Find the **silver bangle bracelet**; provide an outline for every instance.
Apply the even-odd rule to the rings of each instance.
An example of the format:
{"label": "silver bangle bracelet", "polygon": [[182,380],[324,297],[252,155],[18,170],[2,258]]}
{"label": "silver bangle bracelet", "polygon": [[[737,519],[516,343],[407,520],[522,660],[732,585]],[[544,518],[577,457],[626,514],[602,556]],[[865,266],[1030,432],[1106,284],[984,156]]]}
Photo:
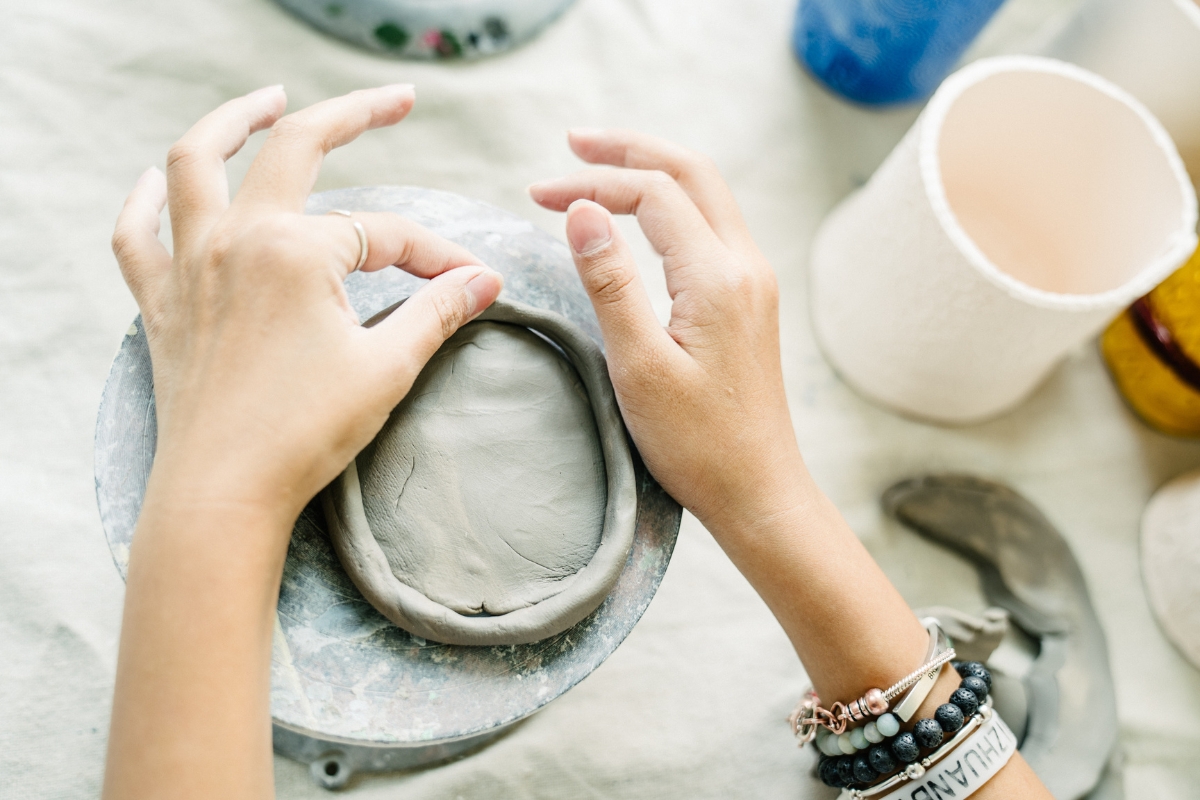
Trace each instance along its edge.
{"label": "silver bangle bracelet", "polygon": [[[956,655],[947,636],[936,619],[929,616],[921,621],[931,637],[925,660],[925,666],[912,675],[908,676],[905,680],[913,679],[907,692],[901,700],[892,706],[890,711],[906,723],[912,718],[931,691],[946,663],[953,659]],[[891,700],[885,691],[884,696],[885,700]]]}
{"label": "silver bangle bracelet", "polygon": [[[820,700],[810,686],[789,718],[789,723],[801,747],[812,740],[819,728],[824,727],[837,734],[843,733],[849,724],[885,714],[889,710],[903,722],[909,721],[930,693],[945,665],[956,657],[956,653],[936,618],[926,618],[921,621],[930,637],[925,660],[920,667],[885,690],[874,688],[849,704],[836,702],[828,710],[820,707]],[[902,693],[903,697],[894,708],[890,701]]]}

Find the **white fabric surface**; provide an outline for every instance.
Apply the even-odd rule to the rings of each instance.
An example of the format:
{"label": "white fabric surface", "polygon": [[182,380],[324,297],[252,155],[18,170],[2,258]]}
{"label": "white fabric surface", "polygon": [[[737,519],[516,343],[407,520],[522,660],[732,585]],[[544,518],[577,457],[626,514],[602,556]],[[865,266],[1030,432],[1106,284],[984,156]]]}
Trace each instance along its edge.
{"label": "white fabric surface", "polygon": [[1200,104],[1194,101],[1200,93],[1200,6],[1193,0],[1090,0],[1082,11],[1047,48],[1044,54],[1075,62],[1102,75],[1135,94],[1160,120],[1173,137],[1184,160],[1192,174],[1200,173]]}
{"label": "white fabric surface", "polygon": [[[781,282],[785,371],[799,438],[812,470],[913,604],[982,608],[973,569],[881,518],[876,497],[896,479],[931,470],[963,469],[1008,481],[1040,505],[1074,545],[1107,628],[1118,689],[1126,788],[1130,798],[1196,798],[1200,781],[1200,676],[1166,641],[1150,615],[1138,575],[1137,534],[1140,512],[1155,486],[1200,462],[1200,445],[1160,437],[1136,423],[1113,391],[1093,347],[1082,349],[1015,413],[977,428],[941,429],[901,419],[862,401],[837,380],[814,347],[806,312],[805,267],[812,235],[823,214],[873,170],[915,118],[916,110],[881,113],[853,109],[825,95],[797,67],[787,45],[794,0],[583,0],[539,40],[508,56],[465,67],[384,61],[321,37],[265,0],[197,0],[186,2],[60,0],[9,6],[0,39],[0,798],[93,797],[100,785],[123,589],[103,540],[92,494],[91,444],[95,410],[109,363],[135,311],[107,248],[112,222],[130,185],[191,122],[226,98],[269,83],[286,83],[293,108],[360,86],[407,80],[418,83],[418,108],[400,128],[371,134],[330,158],[317,188],[383,183],[422,184],[476,196],[526,216],[561,237],[562,220],[526,199],[525,184],[576,168],[562,135],[570,125],[628,125],[672,138],[713,154],[731,183]],[[629,640],[587,681],[482,753],[434,771],[360,779],[347,794],[365,798],[804,798],[830,795],[809,777],[783,722],[804,681],[798,662],[764,606],[695,521],[688,518],[660,593]],[[1075,0],[1010,0],[974,53],[1026,49],[1050,16],[1068,12]],[[323,798],[301,765],[276,759],[279,796]],[[651,252],[627,225],[661,309],[666,295]],[[234,187],[249,161],[248,152],[231,166]]]}

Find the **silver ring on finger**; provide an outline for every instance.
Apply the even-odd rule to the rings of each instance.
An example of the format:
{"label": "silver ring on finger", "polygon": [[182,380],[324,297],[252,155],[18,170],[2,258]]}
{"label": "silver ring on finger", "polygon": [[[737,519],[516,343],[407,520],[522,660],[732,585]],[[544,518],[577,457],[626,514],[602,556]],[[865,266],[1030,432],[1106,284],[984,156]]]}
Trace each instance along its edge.
{"label": "silver ring on finger", "polygon": [[341,209],[335,209],[326,213],[339,215],[351,219],[354,228],[357,234],[360,246],[360,253],[359,258],[352,272],[357,272],[366,264],[369,252],[369,247],[367,235],[364,227],[361,222],[354,220],[351,212]]}

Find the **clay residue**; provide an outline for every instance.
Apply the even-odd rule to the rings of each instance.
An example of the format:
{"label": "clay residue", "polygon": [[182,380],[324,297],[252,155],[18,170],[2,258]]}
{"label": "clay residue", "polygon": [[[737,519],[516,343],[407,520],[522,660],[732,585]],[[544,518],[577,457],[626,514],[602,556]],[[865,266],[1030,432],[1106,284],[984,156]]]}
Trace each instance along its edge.
{"label": "clay residue", "polygon": [[430,361],[404,401],[394,411],[375,441],[358,458],[366,517],[397,579],[461,614],[502,614],[539,602],[562,591],[592,557],[600,544],[607,498],[605,465],[590,401],[575,369],[556,348],[524,327],[494,322],[473,322],[454,334]]}

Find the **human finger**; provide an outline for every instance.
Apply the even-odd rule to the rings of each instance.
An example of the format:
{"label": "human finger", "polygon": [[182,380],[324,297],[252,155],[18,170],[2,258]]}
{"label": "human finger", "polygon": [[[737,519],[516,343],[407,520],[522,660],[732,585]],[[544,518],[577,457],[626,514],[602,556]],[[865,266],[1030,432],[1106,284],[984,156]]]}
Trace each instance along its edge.
{"label": "human finger", "polygon": [[611,366],[646,360],[671,350],[674,343],[658,321],[632,254],[607,210],[594,202],[581,199],[572,203],[567,212],[566,228],[568,240],[581,281],[594,307],[607,349],[614,357]]}
{"label": "human finger", "polygon": [[341,214],[329,214],[316,221],[328,234],[340,253],[339,263],[345,267],[345,274],[352,273],[361,259],[362,245],[355,223],[361,224],[367,241],[367,258],[360,270],[368,272],[395,266],[421,278],[431,278],[450,269],[467,265],[483,266],[483,262],[465,248],[439,236],[423,226],[397,214],[385,212],[352,212],[349,219]]}
{"label": "human finger", "polygon": [[204,235],[229,205],[228,179],[225,170],[225,162],[242,148],[250,135],[273,124],[285,110],[286,98],[282,86],[270,86],[228,101],[201,119],[169,149],[167,159],[167,180],[173,236],[177,250],[187,247],[188,243]]}
{"label": "human finger", "polygon": [[587,171],[531,186],[528,190],[535,201],[551,210],[564,210],[579,199],[591,200],[615,214],[635,214],[644,233],[657,252],[664,257],[669,291],[674,295],[676,281],[674,271],[685,264],[689,269],[704,269],[713,263],[712,254],[724,246],[695,205],[675,181],[663,172],[628,169],[587,170]]}
{"label": "human finger", "polygon": [[158,287],[170,268],[171,256],[158,238],[161,213],[167,201],[167,182],[162,172],[152,167],[142,174],[129,195],[117,218],[112,239],[112,248],[125,281],[143,313],[158,303]]}
{"label": "human finger", "polygon": [[465,266],[447,271],[433,278],[410,297],[397,309],[371,329],[370,335],[380,355],[378,361],[395,379],[402,396],[409,388],[419,372],[438,349],[455,331],[482,312],[496,299],[503,287],[503,277],[487,267]]}
{"label": "human finger", "polygon": [[415,97],[412,84],[398,84],[358,91],[322,102],[283,117],[274,123],[270,135],[252,164],[234,201],[235,205],[270,207],[277,210],[301,211],[314,184],[325,156],[332,150],[352,141],[365,131],[398,123],[412,107]]}
{"label": "human finger", "polygon": [[568,141],[573,151],[586,162],[642,170],[660,170],[674,179],[692,200],[718,236],[729,244],[741,244],[750,238],[736,200],[712,159],[708,156],[670,141],[629,129],[606,129],[578,128],[568,131]]}

